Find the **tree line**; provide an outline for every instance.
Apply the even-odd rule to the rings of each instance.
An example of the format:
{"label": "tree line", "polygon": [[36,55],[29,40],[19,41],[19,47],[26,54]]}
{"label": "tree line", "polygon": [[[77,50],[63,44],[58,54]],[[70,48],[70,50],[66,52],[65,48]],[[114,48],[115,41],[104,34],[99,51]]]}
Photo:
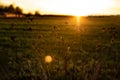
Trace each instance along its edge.
{"label": "tree line", "polygon": [[23,14],[23,12],[22,8],[18,7],[20,6],[14,7],[13,4],[12,4],[8,6],[0,5],[0,13],[13,13],[17,15]]}
{"label": "tree line", "polygon": [[[11,4],[7,6],[1,5],[0,6],[0,14],[9,13],[16,14],[18,16],[22,14],[23,15],[24,14],[26,16],[30,16],[34,15],[30,12],[26,14],[23,13],[23,9],[18,6],[16,7],[15,8],[13,4]],[[35,11],[35,15],[34,13],[35,16],[40,16],[40,15],[39,11]]]}

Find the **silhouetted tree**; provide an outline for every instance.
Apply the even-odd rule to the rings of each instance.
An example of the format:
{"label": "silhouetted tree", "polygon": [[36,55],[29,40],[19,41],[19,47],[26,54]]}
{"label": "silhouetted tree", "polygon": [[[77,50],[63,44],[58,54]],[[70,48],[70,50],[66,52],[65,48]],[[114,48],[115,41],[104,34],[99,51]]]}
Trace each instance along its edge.
{"label": "silhouetted tree", "polygon": [[15,11],[15,9],[12,3],[8,8],[8,12],[10,13],[14,13]]}
{"label": "silhouetted tree", "polygon": [[40,15],[39,11],[35,11],[35,16],[40,16]]}
{"label": "silhouetted tree", "polygon": [[21,16],[19,15],[22,14],[22,9],[21,8],[17,6],[15,9],[15,12],[17,16]]}
{"label": "silhouetted tree", "polygon": [[4,8],[4,12],[8,12],[8,6],[5,6]]}
{"label": "silhouetted tree", "polygon": [[4,6],[0,5],[0,14],[1,16],[5,16],[4,10]]}
{"label": "silhouetted tree", "polygon": [[4,8],[1,4],[0,7],[0,12],[4,12]]}
{"label": "silhouetted tree", "polygon": [[24,16],[28,17],[31,17],[32,15],[33,14],[29,12],[29,13]]}

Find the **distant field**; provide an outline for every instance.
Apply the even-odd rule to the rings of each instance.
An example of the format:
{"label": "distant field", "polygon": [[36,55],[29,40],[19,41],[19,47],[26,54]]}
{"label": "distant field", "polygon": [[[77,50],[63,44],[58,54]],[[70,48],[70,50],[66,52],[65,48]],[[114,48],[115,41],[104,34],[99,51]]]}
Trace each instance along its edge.
{"label": "distant field", "polygon": [[[0,80],[120,80],[119,73],[120,75],[120,17],[118,16],[100,17],[82,17],[78,19],[79,18],[73,17],[53,17],[48,16],[50,17],[45,17],[35,18],[31,17],[27,18],[0,18]],[[50,55],[52,58],[52,62],[48,63],[44,61],[46,55]]]}

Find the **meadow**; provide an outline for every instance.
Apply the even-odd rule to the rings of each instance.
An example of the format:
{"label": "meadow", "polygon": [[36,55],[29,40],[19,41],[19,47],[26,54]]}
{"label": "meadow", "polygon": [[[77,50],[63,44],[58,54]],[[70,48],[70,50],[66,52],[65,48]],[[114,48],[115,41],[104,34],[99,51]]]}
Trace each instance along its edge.
{"label": "meadow", "polygon": [[[44,17],[40,17],[14,18],[0,18],[0,80],[120,80],[119,73],[120,75],[120,16],[99,16],[79,17],[81,18],[73,17],[68,17],[46,16],[42,16]],[[50,62],[46,62],[44,57],[48,55],[52,57],[52,61]]]}

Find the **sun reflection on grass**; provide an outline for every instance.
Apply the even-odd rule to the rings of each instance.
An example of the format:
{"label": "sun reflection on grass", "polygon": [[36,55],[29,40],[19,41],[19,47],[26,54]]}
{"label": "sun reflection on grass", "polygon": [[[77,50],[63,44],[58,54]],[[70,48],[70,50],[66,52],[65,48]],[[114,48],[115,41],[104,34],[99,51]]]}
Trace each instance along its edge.
{"label": "sun reflection on grass", "polygon": [[80,26],[81,16],[76,16],[76,30],[79,31]]}

